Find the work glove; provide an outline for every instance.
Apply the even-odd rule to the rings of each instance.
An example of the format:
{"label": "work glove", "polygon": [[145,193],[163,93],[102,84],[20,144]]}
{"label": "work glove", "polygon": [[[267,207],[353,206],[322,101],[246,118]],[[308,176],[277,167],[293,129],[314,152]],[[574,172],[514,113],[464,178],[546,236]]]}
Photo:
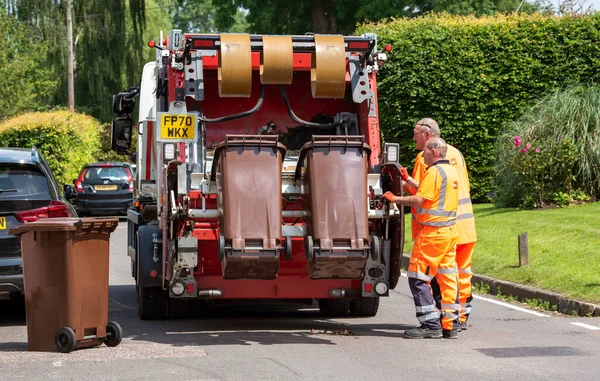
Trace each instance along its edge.
{"label": "work glove", "polygon": [[400,167],[400,175],[402,180],[406,182],[410,177],[406,168],[404,167]]}
{"label": "work glove", "polygon": [[392,192],[388,191],[382,195],[383,198],[387,200],[391,203],[395,203],[395,196]]}

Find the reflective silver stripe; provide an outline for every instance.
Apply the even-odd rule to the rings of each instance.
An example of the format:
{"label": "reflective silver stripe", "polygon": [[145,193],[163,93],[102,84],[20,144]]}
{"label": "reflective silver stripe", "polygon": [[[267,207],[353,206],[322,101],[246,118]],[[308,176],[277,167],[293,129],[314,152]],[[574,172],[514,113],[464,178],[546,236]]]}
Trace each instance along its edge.
{"label": "reflective silver stripe", "polygon": [[457,220],[448,220],[450,221],[432,222],[427,222],[423,223],[419,222],[420,225],[425,226],[442,227],[451,226],[455,225],[456,221]]}
{"label": "reflective silver stripe", "polygon": [[434,278],[431,276],[416,272],[408,271],[407,273],[407,277],[426,281],[430,281]]}
{"label": "reflective silver stripe", "polygon": [[440,316],[440,313],[437,311],[435,311],[422,316],[419,316],[418,319],[419,322],[422,323],[426,321],[433,320],[439,320]]}
{"label": "reflective silver stripe", "polygon": [[458,204],[459,205],[471,204],[472,202],[470,198],[470,197],[467,198],[459,199]]}
{"label": "reflective silver stripe", "polygon": [[470,314],[472,309],[471,307],[465,304],[465,306],[464,307],[461,303],[461,311],[460,309],[461,314]]}
{"label": "reflective silver stripe", "polygon": [[445,172],[442,168],[442,167],[438,165],[434,166],[436,167],[442,178],[442,181],[440,193],[438,205],[438,210],[443,211],[444,211],[444,207],[447,188],[447,176]]}
{"label": "reflective silver stripe", "polygon": [[470,274],[472,273],[471,268],[472,267],[470,267],[463,269],[459,269],[459,273],[462,274]]}
{"label": "reflective silver stripe", "polygon": [[434,216],[451,217],[456,217],[456,211],[435,210],[431,209],[427,209],[419,207],[415,209],[418,214],[426,214]]}
{"label": "reflective silver stripe", "polygon": [[459,315],[450,311],[443,311],[442,315],[446,318],[454,319],[458,319],[459,317]]}
{"label": "reflective silver stripe", "polygon": [[447,274],[451,275],[456,274],[456,268],[438,268],[438,273],[441,274]]}
{"label": "reflective silver stripe", "polygon": [[435,306],[436,305],[428,305],[424,306],[416,306],[416,312],[419,313],[427,313],[436,311]]}
{"label": "reflective silver stripe", "polygon": [[464,213],[466,214],[461,214],[457,216],[457,220],[461,220],[465,219],[474,218],[474,215],[471,213]]}
{"label": "reflective silver stripe", "polygon": [[460,309],[460,305],[458,304],[446,304],[442,303],[441,306],[442,310],[452,310],[457,311]]}

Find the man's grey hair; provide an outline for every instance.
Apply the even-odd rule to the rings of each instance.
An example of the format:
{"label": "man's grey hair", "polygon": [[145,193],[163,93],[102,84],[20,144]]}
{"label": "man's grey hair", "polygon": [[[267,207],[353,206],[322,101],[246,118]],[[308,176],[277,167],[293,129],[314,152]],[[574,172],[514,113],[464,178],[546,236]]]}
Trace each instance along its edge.
{"label": "man's grey hair", "polygon": [[434,119],[428,118],[424,118],[420,120],[415,124],[421,129],[423,128],[427,128],[431,135],[431,136],[436,137],[440,137],[441,135],[440,130],[438,124]]}
{"label": "man's grey hair", "polygon": [[427,149],[434,150],[438,152],[438,158],[441,159],[445,159],[447,152],[447,145],[445,141],[441,138],[439,137],[433,137],[428,140],[425,145]]}

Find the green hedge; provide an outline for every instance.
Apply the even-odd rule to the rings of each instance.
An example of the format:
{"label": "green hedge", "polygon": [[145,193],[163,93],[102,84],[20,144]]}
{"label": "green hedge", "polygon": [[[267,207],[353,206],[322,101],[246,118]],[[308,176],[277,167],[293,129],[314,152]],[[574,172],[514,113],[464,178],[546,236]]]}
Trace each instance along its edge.
{"label": "green hedge", "polygon": [[87,115],[65,111],[55,111],[57,112],[30,113],[0,122],[0,147],[28,147],[36,146],[45,158],[59,183],[70,184],[76,179],[83,165],[96,160],[100,145],[100,122]]}
{"label": "green hedge", "polygon": [[416,153],[412,136],[415,122],[424,117],[432,117],[440,123],[443,138],[462,151],[469,166],[473,199],[483,201],[494,191],[493,176],[496,157],[494,143],[504,124],[517,118],[547,92],[562,86],[583,82],[598,82],[600,78],[600,14],[582,17],[563,17],[531,15],[485,17],[481,18],[449,16],[442,14],[413,19],[397,19],[382,23],[360,25],[357,33],[374,32],[378,34],[380,47],[389,42],[393,47],[388,61],[378,75],[379,110],[381,129],[386,140],[399,142],[402,148],[401,163],[412,168]]}

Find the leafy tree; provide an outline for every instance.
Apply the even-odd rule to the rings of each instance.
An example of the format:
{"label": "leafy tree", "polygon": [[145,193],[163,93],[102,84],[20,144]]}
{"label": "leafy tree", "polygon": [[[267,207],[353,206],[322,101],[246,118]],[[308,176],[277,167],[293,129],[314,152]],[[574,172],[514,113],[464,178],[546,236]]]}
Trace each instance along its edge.
{"label": "leafy tree", "polygon": [[[217,14],[215,22],[218,29],[226,29],[232,25],[234,17],[240,7],[248,10],[247,20],[253,33],[300,34],[311,31],[315,33],[333,33],[352,34],[357,24],[368,20],[375,21],[391,17],[415,17],[432,11],[439,12],[447,12],[453,14],[471,14],[486,15],[502,12],[513,12],[520,6],[521,0],[467,0],[463,1],[445,0],[373,0],[369,1],[353,0],[302,0],[292,1],[268,0],[228,0],[216,4]],[[547,0],[537,0],[533,3],[527,2],[523,3],[520,12],[530,13],[536,11],[550,12],[552,9]]]}
{"label": "leafy tree", "polygon": [[52,77],[49,69],[44,67],[44,61],[47,51],[47,45],[35,38],[32,28],[28,27],[6,13],[4,5],[0,0],[0,42],[2,46],[0,50],[0,121],[5,118],[25,111],[41,109],[50,97],[52,90],[57,83]]}
{"label": "leafy tree", "polygon": [[[144,55],[145,43],[146,32],[151,31],[152,37],[156,38],[160,29],[169,30],[170,26],[166,9],[157,4],[157,0],[73,0],[73,32],[75,44],[75,95],[76,107],[106,121],[111,119],[111,103],[113,94],[134,83],[139,83],[141,70],[148,57],[154,57],[154,52]],[[66,0],[6,0],[3,7],[12,17],[33,28],[36,39],[43,41],[48,46],[43,68],[53,72],[47,78],[54,78],[58,84],[55,89],[51,103],[55,105],[65,105],[67,96],[66,87],[66,37],[65,14]],[[146,22],[150,17],[153,22],[148,26]]]}
{"label": "leafy tree", "polygon": [[[225,4],[228,13],[217,30],[215,17],[218,8],[212,0],[164,0],[168,5],[170,18],[174,28],[180,29],[184,32],[208,33],[220,31],[225,32],[246,32],[248,28],[248,23],[246,19],[247,12],[242,8],[234,6],[229,7],[229,4]],[[223,3],[223,1],[217,1],[217,3]]]}

